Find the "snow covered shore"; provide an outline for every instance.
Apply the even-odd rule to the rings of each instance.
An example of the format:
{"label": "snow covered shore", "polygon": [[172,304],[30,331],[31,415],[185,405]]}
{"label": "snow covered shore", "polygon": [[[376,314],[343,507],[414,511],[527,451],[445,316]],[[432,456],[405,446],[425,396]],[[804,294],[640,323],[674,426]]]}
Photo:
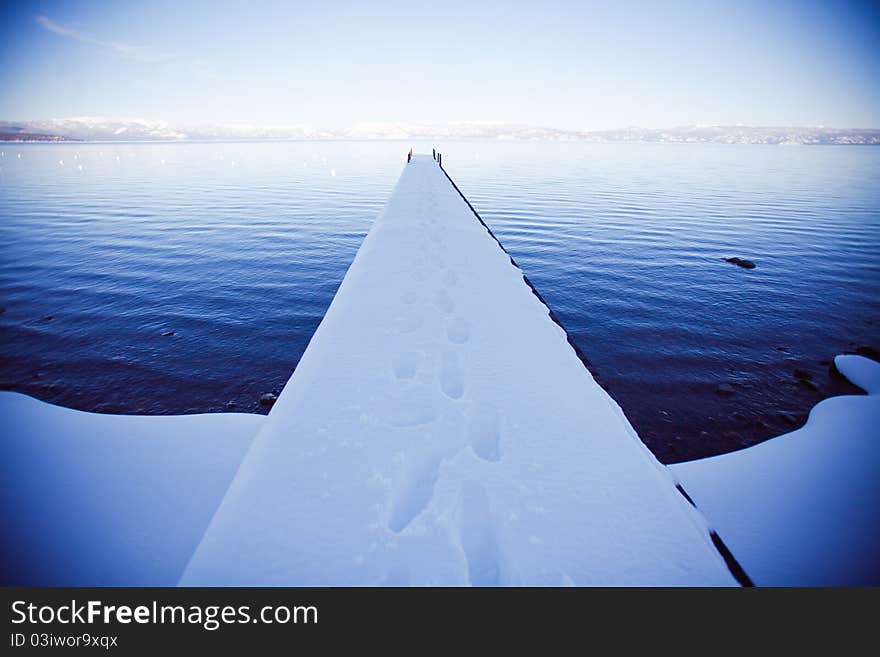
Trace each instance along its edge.
{"label": "snow covered shore", "polygon": [[595,382],[517,269],[429,156],[417,156],[406,167],[389,202],[365,240],[322,323],[255,441],[180,582],[185,585],[368,585],[391,584],[436,585],[736,585],[712,542],[704,519],[675,488],[672,478],[638,439],[618,406]]}
{"label": "snow covered shore", "polygon": [[834,365],[847,378],[870,394],[866,396],[842,396],[825,399],[813,408],[805,425],[800,429],[737,452],[669,466],[757,585],[783,586],[814,585],[880,585],[880,435],[880,363],[855,355],[836,356]]}
{"label": "snow covered shore", "polygon": [[0,392],[0,461],[3,470],[0,479],[0,546],[2,583],[35,586],[174,586],[230,483],[252,439],[264,421],[264,416],[234,413],[181,416],[117,416],[88,413],[57,407],[14,392]]}

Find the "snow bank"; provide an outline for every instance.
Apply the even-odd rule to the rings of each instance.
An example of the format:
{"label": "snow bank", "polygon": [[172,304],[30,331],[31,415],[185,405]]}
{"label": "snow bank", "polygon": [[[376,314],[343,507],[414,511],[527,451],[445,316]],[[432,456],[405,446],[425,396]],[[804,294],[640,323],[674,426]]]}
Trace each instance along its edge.
{"label": "snow bank", "polygon": [[185,585],[732,585],[736,583],[712,543],[704,520],[675,488],[673,479],[638,439],[618,406],[594,381],[540,301],[429,156],[418,156],[406,167],[390,201],[371,230],[297,368],[265,422],[180,581]]}
{"label": "snow bank", "polygon": [[115,416],[87,413],[54,406],[17,393],[0,392],[0,461],[3,470],[0,479],[0,517],[2,553],[2,584],[116,586],[175,585],[265,417],[234,413],[182,416]]}
{"label": "snow bank", "polygon": [[880,366],[871,359],[856,355],[837,355],[834,360],[835,368],[855,385],[861,388],[871,395],[880,393]]}
{"label": "snow bank", "polygon": [[843,396],[826,399],[814,407],[804,428],[737,452],[671,466],[673,472],[757,585],[880,585],[880,439],[880,364],[862,356],[847,355],[835,357],[835,366],[854,383],[868,391],[869,396]]}

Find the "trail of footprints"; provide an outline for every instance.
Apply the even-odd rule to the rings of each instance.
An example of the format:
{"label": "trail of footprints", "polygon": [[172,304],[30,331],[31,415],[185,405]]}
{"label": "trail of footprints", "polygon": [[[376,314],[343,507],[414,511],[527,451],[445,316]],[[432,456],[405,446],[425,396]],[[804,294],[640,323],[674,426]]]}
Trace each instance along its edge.
{"label": "trail of footprints", "polygon": [[459,520],[459,534],[460,544],[467,561],[469,582],[473,586],[498,586],[504,584],[501,571],[502,557],[491,511],[489,499],[484,487],[476,483],[467,483],[462,488],[460,499]]}
{"label": "trail of footprints", "polygon": [[[497,410],[492,404],[462,401],[468,384],[461,368],[459,350],[470,341],[470,326],[465,318],[455,313],[456,305],[453,293],[459,282],[459,276],[445,261],[447,247],[437,227],[436,204],[432,202],[429,211],[419,208],[427,219],[419,223],[424,232],[420,244],[429,247],[414,262],[416,269],[414,278],[423,288],[433,279],[439,283],[429,297],[435,311],[420,307],[419,301],[427,299],[415,289],[407,289],[400,298],[406,312],[395,321],[400,333],[409,334],[431,326],[434,321],[442,321],[446,343],[435,347],[430,355],[418,349],[403,349],[392,357],[391,368],[402,389],[415,383],[421,370],[431,365],[440,392],[452,403],[466,404],[462,417],[464,441],[457,444],[451,435],[447,444],[432,444],[416,445],[402,456],[400,471],[393,481],[388,527],[395,532],[401,532],[430,504],[441,464],[469,446],[478,458],[495,463],[502,459],[500,421]],[[499,553],[485,491],[479,484],[462,488],[458,528],[460,543],[468,564],[470,583],[477,585],[492,585],[500,582]],[[407,419],[419,417],[425,425],[435,420],[435,413],[408,413],[403,406],[393,416]],[[391,422],[398,426],[414,426],[412,422]],[[426,271],[426,262],[434,267]]]}

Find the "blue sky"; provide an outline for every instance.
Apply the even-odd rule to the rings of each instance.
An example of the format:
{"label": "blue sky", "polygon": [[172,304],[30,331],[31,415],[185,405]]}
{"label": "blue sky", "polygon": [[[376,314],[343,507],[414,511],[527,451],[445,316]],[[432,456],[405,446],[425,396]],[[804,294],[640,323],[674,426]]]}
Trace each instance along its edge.
{"label": "blue sky", "polygon": [[880,127],[880,3],[786,1],[566,2],[457,2],[345,2],[247,1],[71,2],[39,1],[3,4],[0,27],[1,118],[10,120],[90,116],[161,119],[177,123],[225,122],[274,123],[342,127],[362,122],[444,123],[458,121],[500,121],[574,129],[598,129],[629,126],[662,127],[696,123]]}

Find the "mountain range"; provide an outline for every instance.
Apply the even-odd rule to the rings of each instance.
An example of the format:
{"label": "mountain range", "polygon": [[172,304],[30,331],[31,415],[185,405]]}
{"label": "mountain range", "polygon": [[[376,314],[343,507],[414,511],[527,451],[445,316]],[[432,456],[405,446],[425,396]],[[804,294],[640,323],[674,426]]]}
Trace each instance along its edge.
{"label": "mountain range", "polygon": [[164,121],[97,117],[74,118],[25,121],[0,121],[0,141],[172,141],[195,140],[309,140],[331,139],[352,140],[386,139],[439,140],[471,139],[494,140],[542,140],[608,142],[632,141],[655,142],[698,142],[797,145],[826,144],[880,144],[880,129],[845,129],[821,127],[762,127],[738,125],[693,125],[662,129],[631,127],[612,130],[590,131],[577,131],[517,124],[482,122],[463,122],[438,125],[397,123],[364,123],[345,128],[321,128],[300,124],[278,124],[210,123],[191,125],[175,125]]}

